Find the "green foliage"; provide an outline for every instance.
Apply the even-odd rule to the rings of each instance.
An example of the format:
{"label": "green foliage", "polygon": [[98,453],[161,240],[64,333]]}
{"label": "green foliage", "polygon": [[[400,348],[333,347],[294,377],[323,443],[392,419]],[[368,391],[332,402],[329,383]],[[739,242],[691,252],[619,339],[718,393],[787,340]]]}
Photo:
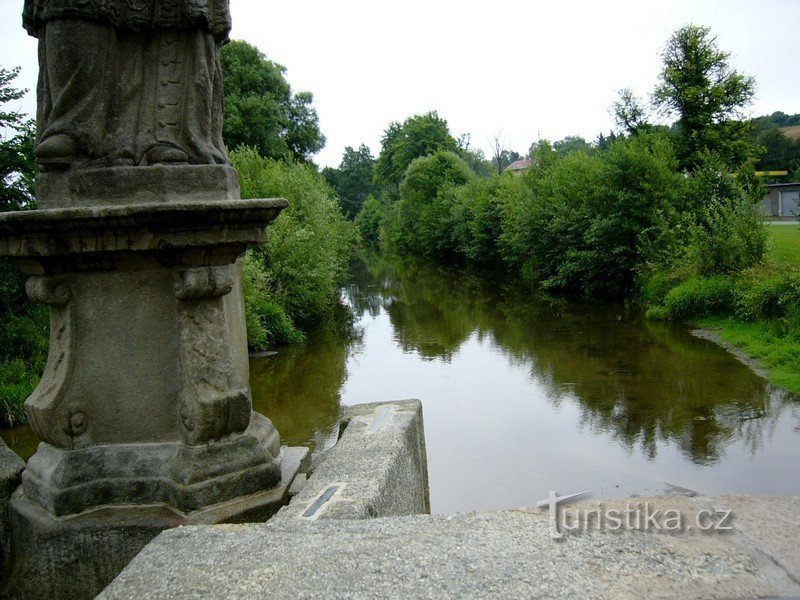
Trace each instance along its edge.
{"label": "green foliage", "polygon": [[[291,203],[270,226],[270,242],[252,249],[245,265],[247,273],[245,295],[249,299],[247,308],[254,313],[249,317],[250,343],[254,348],[268,342],[291,342],[297,339],[296,329],[307,327],[329,315],[337,303],[338,284],[344,274],[353,251],[355,232],[339,211],[335,195],[322,176],[306,165],[276,161],[260,157],[254,150],[247,149],[232,153],[234,164],[239,171],[243,197],[285,197]],[[259,323],[262,328],[273,327],[258,335]]]}
{"label": "green foliage", "polygon": [[445,189],[465,184],[476,177],[466,163],[453,152],[438,151],[431,155],[418,158],[410,164],[400,187],[400,199],[396,204],[395,242],[400,250],[433,257],[442,257],[452,253],[452,237],[450,231],[450,210],[452,199],[448,194],[444,193]]}
{"label": "green foliage", "polygon": [[591,155],[596,149],[583,138],[579,136],[568,136],[553,143],[553,150],[561,156],[565,156],[574,152],[584,152]]}
{"label": "green foliage", "polygon": [[729,61],[731,55],[718,49],[715,38],[707,27],[688,25],[676,31],[670,38],[662,54],[663,64],[659,83],[653,94],[654,102],[665,114],[678,116],[677,155],[682,167],[693,170],[707,152],[714,152],[728,165],[735,166],[755,156],[758,152],[749,139],[750,123],[734,120],[741,117],[741,109],[752,101],[755,89],[755,81],[731,68]]}
{"label": "green foliage", "polygon": [[458,152],[458,143],[450,133],[446,120],[441,118],[433,111],[425,114],[409,117],[401,124],[393,121],[384,133],[382,140],[382,148],[375,167],[375,182],[381,185],[390,185],[398,188],[409,166],[415,159],[428,156],[438,151]]}
{"label": "green foliage", "polygon": [[325,144],[325,138],[319,130],[318,115],[312,105],[313,97],[308,91],[294,94],[284,76],[286,68],[268,60],[257,48],[243,41],[234,40],[222,48],[221,57],[225,95],[225,116],[223,134],[226,145],[232,149],[252,147],[261,155],[269,159],[309,161],[312,154],[320,150]]}
{"label": "green foliage", "polygon": [[528,207],[512,216],[521,221],[509,227],[504,240],[510,260],[522,266],[547,289],[563,289],[590,296],[619,297],[632,290],[635,274],[642,261],[640,236],[653,225],[658,207],[674,205],[681,180],[675,172],[675,163],[669,142],[661,136],[641,134],[615,143],[602,155],[590,156],[581,152],[572,153],[546,167],[532,170],[528,176],[535,197]]}
{"label": "green foliage", "polygon": [[618,91],[618,98],[612,105],[612,110],[617,126],[626,134],[631,135],[635,134],[641,130],[646,130],[649,126],[647,122],[649,117],[647,108],[631,89],[626,88]]}
{"label": "green foliage", "polygon": [[8,70],[0,67],[0,211],[16,210],[32,207],[34,201],[33,194],[33,185],[35,176],[38,170],[33,153],[35,142],[35,126],[32,120],[26,119],[26,115],[5,109],[5,104],[22,98],[27,91],[14,88],[12,84],[20,72],[19,68]]}
{"label": "green foliage", "polygon": [[328,183],[338,194],[340,206],[345,217],[352,221],[358,214],[367,198],[377,190],[373,182],[375,162],[368,147],[362,143],[356,151],[350,146],[346,147],[339,168],[325,168],[322,173]]}
{"label": "green foliage", "polygon": [[726,312],[732,308],[734,300],[734,290],[733,283],[730,277],[722,276],[716,276],[708,278],[692,278],[685,281],[670,290],[664,298],[662,305],[652,308],[647,314],[652,318],[659,318],[673,320],[686,320],[717,313]]}
{"label": "green foliage", "polygon": [[780,319],[792,317],[796,313],[800,315],[800,272],[793,270],[786,270],[781,272],[763,273],[759,271],[751,271],[737,281],[735,305],[735,314],[738,318],[748,321],[752,321],[760,319]]}
{"label": "green foliage", "polygon": [[452,196],[451,207],[452,234],[455,241],[455,251],[469,262],[484,266],[498,267],[503,265],[499,242],[503,233],[503,214],[511,207],[519,204],[529,191],[521,178],[511,173],[501,175],[495,175],[488,179],[473,181],[463,186],[447,190],[443,192]]}
{"label": "green foliage", "polygon": [[369,196],[364,203],[360,211],[355,219],[355,224],[359,231],[364,242],[369,246],[376,246],[381,240],[381,234],[384,229],[389,209],[388,203],[382,201],[373,196]]}
{"label": "green foliage", "polygon": [[759,132],[755,138],[755,143],[764,149],[764,154],[758,159],[757,169],[761,171],[768,171],[785,170],[791,172],[800,168],[800,140],[789,139],[780,128],[774,126]]}
{"label": "green foliage", "polygon": [[[30,304],[25,293],[25,278],[8,258],[0,258],[0,425],[7,426],[19,424],[25,421],[23,404],[38,382],[45,363],[49,340],[49,322],[47,309]],[[34,158],[35,124],[23,114],[5,109],[5,105],[23,97],[27,90],[18,90],[11,85],[18,75],[19,69],[8,70],[0,68],[0,131],[6,130],[0,140],[0,210],[4,211],[34,208],[33,183],[38,169]]]}
{"label": "green foliage", "polygon": [[23,405],[36,386],[44,369],[49,341],[49,310],[40,306],[29,305],[17,314],[5,312],[0,316],[0,425],[5,426],[18,425],[26,421]]}
{"label": "green foliage", "polygon": [[255,253],[248,251],[243,260],[243,277],[244,297],[246,309],[246,321],[248,344],[251,348],[262,349],[275,344],[290,344],[303,342],[305,338],[304,334],[296,328],[282,306],[275,298],[276,294],[275,285],[267,273],[265,265]]}
{"label": "green foliage", "polygon": [[707,154],[693,175],[682,182],[683,191],[680,201],[660,212],[643,245],[650,270],[682,273],[686,276],[699,275],[703,276],[738,273],[761,262],[766,248],[767,234],[753,199],[759,196],[748,178],[727,173],[721,160]]}

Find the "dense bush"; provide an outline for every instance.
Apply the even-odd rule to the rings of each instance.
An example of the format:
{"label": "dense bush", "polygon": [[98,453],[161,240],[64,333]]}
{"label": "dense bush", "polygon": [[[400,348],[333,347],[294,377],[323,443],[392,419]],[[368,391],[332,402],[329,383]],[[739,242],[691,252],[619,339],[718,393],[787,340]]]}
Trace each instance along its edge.
{"label": "dense bush", "polygon": [[355,218],[355,224],[358,229],[365,244],[372,246],[377,245],[381,240],[381,233],[384,228],[389,207],[388,203],[382,201],[371,195],[370,194],[365,201],[360,211]]}
{"label": "dense bush", "polygon": [[734,287],[732,279],[726,276],[717,276],[708,278],[692,278],[682,282],[668,291],[661,304],[651,307],[648,311],[649,317],[673,320],[682,320],[691,319],[717,313],[722,313],[730,310],[734,303]]}
{"label": "dense bush", "polygon": [[399,189],[400,198],[394,206],[392,239],[400,250],[430,257],[443,257],[449,255],[453,248],[450,217],[452,198],[444,192],[449,188],[465,184],[476,177],[463,160],[453,152],[439,151],[430,155],[416,159],[409,165]]}
{"label": "dense bush", "polygon": [[267,343],[283,343],[298,340],[297,330],[319,321],[331,312],[337,301],[338,285],[346,270],[354,248],[355,230],[341,215],[334,192],[321,176],[307,165],[280,162],[262,158],[252,150],[232,152],[232,160],[239,171],[243,198],[284,197],[291,203],[269,227],[269,243],[251,249],[245,263],[245,296],[249,313],[248,325],[251,347],[262,347]]}
{"label": "dense bush", "polygon": [[568,290],[587,296],[618,297],[632,291],[636,272],[642,263],[641,236],[653,225],[658,208],[675,204],[680,182],[669,142],[661,136],[641,134],[615,143],[604,153],[592,155],[582,152],[572,153],[543,167],[531,169],[525,176],[532,191],[532,199],[506,213],[502,243],[506,260],[541,282],[545,288]]}
{"label": "dense bush", "polygon": [[25,400],[35,388],[44,369],[49,341],[49,310],[44,307],[29,304],[17,307],[17,314],[5,311],[0,314],[0,425],[7,426],[17,425],[25,421],[23,405]]}

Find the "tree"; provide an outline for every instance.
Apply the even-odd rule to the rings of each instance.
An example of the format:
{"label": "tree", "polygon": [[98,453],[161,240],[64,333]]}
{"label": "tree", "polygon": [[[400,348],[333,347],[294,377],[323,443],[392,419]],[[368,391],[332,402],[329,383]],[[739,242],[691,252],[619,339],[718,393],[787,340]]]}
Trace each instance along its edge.
{"label": "tree", "polygon": [[625,133],[631,135],[647,125],[648,115],[648,111],[641,101],[634,93],[631,89],[626,88],[618,91],[618,98],[613,104],[611,109],[618,127]]}
{"label": "tree", "polygon": [[395,204],[398,228],[396,240],[400,249],[423,255],[443,257],[452,251],[450,231],[450,199],[440,193],[446,188],[460,186],[476,178],[466,163],[456,153],[449,151],[438,151],[433,154],[415,159],[408,168],[406,176],[400,186],[400,200]]}
{"label": "tree", "polygon": [[596,140],[595,145],[600,151],[604,151],[609,149],[612,144],[619,138],[612,129],[606,137],[602,132],[597,136]]}
{"label": "tree", "polygon": [[257,48],[245,42],[234,40],[221,49],[221,58],[225,96],[225,121],[223,131],[225,142],[229,149],[252,147],[263,157],[281,160],[297,160],[310,163],[311,156],[324,146],[325,138],[319,129],[319,121],[316,109],[312,106],[313,96],[310,92],[292,93],[291,87],[285,78],[286,68],[269,60]]}
{"label": "tree", "polygon": [[574,152],[582,151],[590,154],[594,152],[594,148],[581,136],[568,136],[553,143],[553,148],[560,156],[565,156]]}
{"label": "tree", "polygon": [[468,133],[459,136],[457,143],[458,148],[457,153],[468,165],[472,171],[482,178],[487,178],[491,176],[493,172],[492,164],[486,159],[485,155],[481,149],[471,147],[471,137]]}
{"label": "tree", "polygon": [[755,88],[755,80],[732,69],[729,63],[730,54],[720,50],[708,27],[689,25],[678,30],[670,37],[662,54],[663,65],[659,83],[653,94],[654,103],[665,115],[678,116],[676,150],[681,167],[692,170],[700,163],[703,155],[710,152],[718,155],[730,169],[755,156],[757,149],[748,139],[748,124],[741,121],[742,109],[752,101]]}
{"label": "tree", "polygon": [[382,139],[382,148],[376,164],[375,173],[375,182],[382,185],[392,185],[398,190],[407,168],[417,158],[428,156],[438,151],[458,152],[458,143],[450,133],[446,120],[439,117],[435,110],[425,114],[409,117],[403,123],[391,122]]}
{"label": "tree", "polygon": [[756,165],[759,170],[766,171],[783,170],[792,171],[800,165],[800,140],[789,139],[780,128],[774,126],[759,133],[756,137],[756,143],[766,150]]}
{"label": "tree", "polygon": [[345,148],[341,162],[338,168],[325,168],[322,173],[328,183],[337,192],[342,212],[349,220],[353,220],[360,210],[368,196],[373,193],[374,187],[373,181],[375,162],[370,150],[366,145],[362,144],[355,150],[349,146]]}
{"label": "tree", "polygon": [[498,174],[502,174],[506,167],[507,167],[514,162],[521,159],[523,157],[515,151],[505,148],[505,140],[501,138],[499,134],[493,135],[492,144],[492,162]]}
{"label": "tree", "polygon": [[[33,184],[38,168],[34,158],[35,128],[33,121],[17,111],[10,111],[0,108],[0,209],[6,211],[31,207],[34,201],[33,192]],[[22,98],[28,90],[14,89],[11,85],[19,73],[19,68],[8,70],[0,67],[0,107],[8,103]]]}

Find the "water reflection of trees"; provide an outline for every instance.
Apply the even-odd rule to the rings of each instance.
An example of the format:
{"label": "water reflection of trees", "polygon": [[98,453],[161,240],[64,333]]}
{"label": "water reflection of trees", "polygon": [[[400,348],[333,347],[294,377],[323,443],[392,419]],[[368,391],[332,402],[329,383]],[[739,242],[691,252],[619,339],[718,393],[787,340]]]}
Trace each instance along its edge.
{"label": "water reflection of trees", "polygon": [[346,362],[349,355],[358,349],[362,333],[355,328],[353,314],[347,306],[341,306],[336,315],[310,334],[305,344],[278,349],[276,354],[250,359],[250,381],[253,397],[254,410],[268,416],[281,434],[282,444],[314,446],[332,430],[338,421],[340,412],[340,391],[347,378]]}
{"label": "water reflection of trees", "polygon": [[473,333],[489,340],[513,362],[530,368],[531,377],[543,386],[552,402],[576,401],[580,407],[582,426],[612,435],[628,448],[639,447],[646,456],[655,458],[660,443],[670,442],[695,464],[710,464],[719,461],[727,443],[742,439],[755,453],[769,437],[785,409],[793,405],[742,364],[707,341],[696,338],[680,327],[644,321],[625,307],[539,299],[501,279],[461,275],[438,268],[393,263],[383,259],[370,259],[369,266],[361,271],[350,291],[357,312],[375,315],[384,307],[391,320],[397,341],[404,350],[417,352],[422,357],[448,360]]}

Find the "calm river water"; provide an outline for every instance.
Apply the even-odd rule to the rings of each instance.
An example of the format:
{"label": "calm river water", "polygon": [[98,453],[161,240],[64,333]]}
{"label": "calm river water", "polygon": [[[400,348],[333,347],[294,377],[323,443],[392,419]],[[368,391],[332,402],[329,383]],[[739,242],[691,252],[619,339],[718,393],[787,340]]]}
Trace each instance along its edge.
{"label": "calm river water", "polygon": [[[318,331],[303,345],[250,361],[255,409],[271,417],[287,444],[329,445],[342,405],[415,398],[423,402],[433,512],[500,509],[534,505],[552,489],[562,494],[589,491],[594,499],[658,494],[677,486],[704,494],[745,493],[785,495],[800,493],[800,399],[775,389],[713,343],[693,337],[685,327],[649,322],[624,307],[541,299],[501,281],[427,267],[394,264],[377,258],[354,264],[349,284],[342,292],[342,303],[355,314],[351,323]],[[25,455],[32,451],[30,432],[19,430],[3,433],[5,440]]]}

